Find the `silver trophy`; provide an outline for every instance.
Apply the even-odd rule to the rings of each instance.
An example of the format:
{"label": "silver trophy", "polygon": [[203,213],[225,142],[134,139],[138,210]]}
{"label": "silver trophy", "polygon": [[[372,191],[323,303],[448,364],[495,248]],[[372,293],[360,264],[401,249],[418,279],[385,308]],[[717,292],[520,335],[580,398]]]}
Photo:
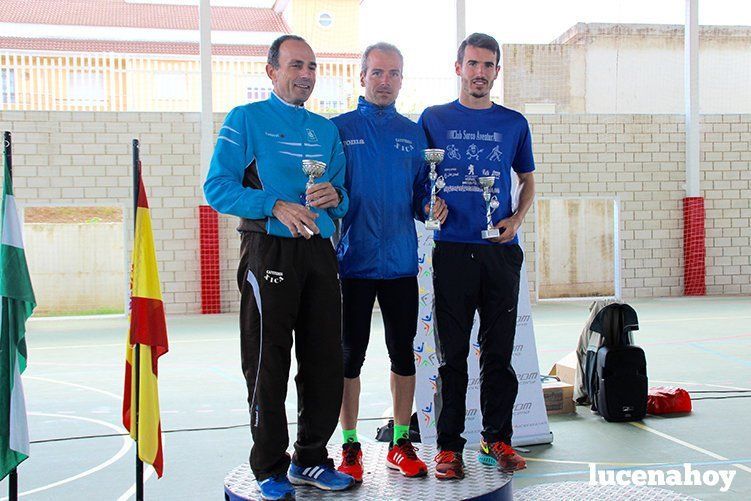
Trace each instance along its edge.
{"label": "silver trophy", "polygon": [[437,193],[446,186],[443,176],[438,176],[436,169],[437,164],[443,161],[444,157],[444,149],[423,149],[424,160],[430,164],[430,171],[429,176],[431,187],[431,193],[430,197],[428,218],[425,222],[426,229],[431,230],[440,230],[441,226],[440,220],[436,219],[434,211]]}
{"label": "silver trophy", "polygon": [[496,196],[491,194],[492,187],[494,186],[495,181],[495,177],[491,176],[477,178],[483,190],[483,198],[485,202],[486,210],[486,216],[487,228],[482,231],[482,239],[490,239],[498,237],[500,233],[499,229],[494,227],[492,221],[492,213],[498,208],[500,204]]}
{"label": "silver trophy", "polygon": [[[315,184],[315,180],[323,175],[326,169],[326,163],[310,159],[302,159],[302,170],[309,178],[306,184],[306,191]],[[305,206],[310,208],[310,205],[305,194],[302,195],[305,197]]]}

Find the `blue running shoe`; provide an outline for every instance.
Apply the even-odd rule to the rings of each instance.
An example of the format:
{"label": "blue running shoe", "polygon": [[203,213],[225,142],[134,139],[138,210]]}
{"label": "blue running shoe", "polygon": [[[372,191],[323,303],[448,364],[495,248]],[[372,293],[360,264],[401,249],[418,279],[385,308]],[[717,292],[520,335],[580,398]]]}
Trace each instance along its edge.
{"label": "blue running shoe", "polygon": [[257,482],[262,497],[264,501],[289,500],[295,500],[295,489],[285,474],[281,473]]}
{"label": "blue running shoe", "polygon": [[289,466],[288,477],[291,483],[295,485],[311,485],[323,490],[334,491],[339,491],[348,489],[354,485],[355,481],[353,477],[336,470],[332,461],[330,460],[320,465],[309,467],[304,467],[293,464]]}

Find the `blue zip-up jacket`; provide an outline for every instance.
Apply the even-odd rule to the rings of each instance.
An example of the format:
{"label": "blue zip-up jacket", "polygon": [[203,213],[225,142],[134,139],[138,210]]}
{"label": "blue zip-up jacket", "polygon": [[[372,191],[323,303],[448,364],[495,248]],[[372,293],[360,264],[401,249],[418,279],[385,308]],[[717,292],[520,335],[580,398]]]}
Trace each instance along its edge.
{"label": "blue zip-up jacket", "polygon": [[341,218],[347,211],[349,200],[344,186],[345,160],[337,129],[330,121],[301,107],[288,104],[272,93],[269,99],[236,107],[228,114],[220,131],[204,187],[204,193],[209,204],[218,212],[239,216],[242,220],[238,230],[262,232],[276,236],[293,238],[292,234],[286,226],[273,216],[272,211],[277,200],[303,203],[308,177],[302,172],[302,159],[307,158],[321,161],[327,164],[326,173],[315,182],[329,181],[342,194],[342,200],[337,207],[326,209],[310,208],[320,215],[315,221],[323,238],[330,238],[335,230],[333,219]]}
{"label": "blue zip-up jacket", "polygon": [[427,143],[424,133],[418,125],[396,112],[395,106],[379,107],[360,97],[357,109],[332,119],[339,130],[346,157],[345,186],[350,197],[349,211],[342,221],[341,236],[337,249],[341,278],[388,279],[416,276],[418,272],[417,253],[417,242],[414,219],[424,220],[424,205],[427,201],[428,179],[428,167],[423,160],[423,152]]}

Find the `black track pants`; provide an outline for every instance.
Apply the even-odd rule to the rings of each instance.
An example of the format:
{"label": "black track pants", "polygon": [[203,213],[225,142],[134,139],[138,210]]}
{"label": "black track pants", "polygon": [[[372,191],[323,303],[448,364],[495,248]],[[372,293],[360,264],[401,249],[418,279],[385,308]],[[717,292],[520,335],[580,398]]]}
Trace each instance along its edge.
{"label": "black track pants", "polygon": [[243,233],[238,279],[241,296],[240,326],[242,368],[247,384],[253,442],[250,458],[251,469],[258,480],[286,471],[291,460],[286,452],[289,443],[285,402],[293,342],[292,332],[295,331],[295,353],[298,365],[296,380],[298,399],[298,431],[293,462],[303,466],[314,466],[328,460],[326,445],[336,427],[342,398],[343,378],[341,338],[341,297],[335,252],[330,240],[314,237],[309,240],[274,237],[264,233]]}
{"label": "black track pants", "polygon": [[460,436],[464,429],[468,378],[467,359],[470,348],[470,338],[475,310],[480,312],[479,342],[480,346],[481,408],[483,419],[483,438],[487,441],[503,441],[510,443],[512,432],[512,412],[519,384],[511,364],[517,316],[520,272],[523,256],[521,248],[516,244],[503,246],[446,242],[436,242],[433,257],[435,302],[434,307],[435,331],[438,343],[441,406],[437,424],[437,443],[441,450],[461,451],[466,441]]}

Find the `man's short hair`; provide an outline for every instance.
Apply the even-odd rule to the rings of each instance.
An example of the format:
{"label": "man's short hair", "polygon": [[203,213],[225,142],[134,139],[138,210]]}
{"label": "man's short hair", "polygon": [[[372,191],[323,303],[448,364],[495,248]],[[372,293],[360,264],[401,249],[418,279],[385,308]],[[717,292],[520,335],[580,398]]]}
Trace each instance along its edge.
{"label": "man's short hair", "polygon": [[390,52],[394,53],[398,55],[403,65],[403,56],[399,49],[395,45],[388,43],[384,42],[381,42],[368,46],[365,50],[362,55],[361,64],[361,73],[367,73],[367,60],[370,54],[374,50],[378,50],[384,52]]}
{"label": "man's short hair", "polygon": [[492,36],[481,33],[473,33],[466,38],[460,45],[457,52],[457,62],[462,64],[464,58],[465,50],[468,45],[471,46],[486,49],[492,52],[496,55],[496,67],[499,63],[500,57],[500,48],[498,42]]}
{"label": "man's short hair", "polygon": [[279,37],[273,41],[269,49],[267,57],[267,63],[277,70],[279,67],[279,55],[281,46],[285,41],[292,40],[299,41],[307,43],[305,39],[299,36],[295,35],[287,34]]}

